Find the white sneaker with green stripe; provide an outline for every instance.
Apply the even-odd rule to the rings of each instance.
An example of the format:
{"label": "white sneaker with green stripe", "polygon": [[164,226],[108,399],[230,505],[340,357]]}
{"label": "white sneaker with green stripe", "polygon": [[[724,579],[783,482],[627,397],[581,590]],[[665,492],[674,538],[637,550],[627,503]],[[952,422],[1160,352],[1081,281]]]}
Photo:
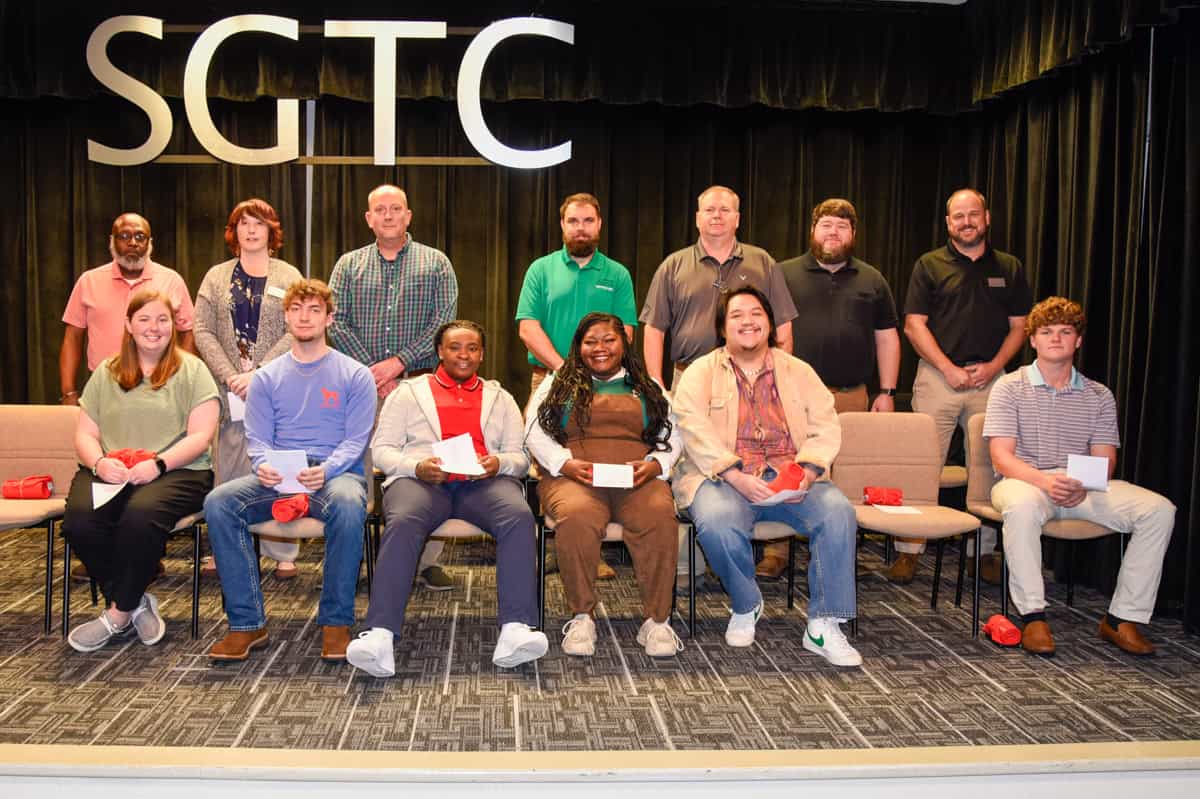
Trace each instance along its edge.
{"label": "white sneaker with green stripe", "polygon": [[840,627],[841,619],[830,617],[822,617],[809,620],[802,644],[806,650],[820,655],[835,666],[848,667],[860,666],[862,662],[861,654],[848,642]]}
{"label": "white sneaker with green stripe", "polygon": [[726,644],[735,647],[748,647],[754,644],[755,636],[755,625],[761,615],[763,608],[761,600],[752,610],[746,613],[732,613],[725,635]]}

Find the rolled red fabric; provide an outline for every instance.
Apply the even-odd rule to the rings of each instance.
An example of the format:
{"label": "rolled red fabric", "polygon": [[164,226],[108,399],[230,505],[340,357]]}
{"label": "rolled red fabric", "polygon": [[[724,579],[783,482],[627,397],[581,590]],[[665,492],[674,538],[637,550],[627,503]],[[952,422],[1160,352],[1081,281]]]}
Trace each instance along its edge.
{"label": "rolled red fabric", "polygon": [[309,496],[305,494],[297,494],[277,499],[272,505],[272,517],[278,522],[283,523],[293,521],[308,515],[309,507]]}
{"label": "rolled red fabric", "polygon": [[787,465],[768,485],[772,492],[777,493],[786,490],[794,490],[799,488],[804,481],[806,477],[804,469],[800,464],[793,462]]}
{"label": "rolled red fabric", "polygon": [[903,494],[901,489],[897,488],[892,488],[870,486],[863,488],[863,498],[864,504],[877,505],[899,506],[903,504]]}
{"label": "rolled red fabric", "polygon": [[1019,644],[1022,636],[1020,631],[1006,616],[995,614],[986,621],[981,630],[995,643],[1004,646],[1015,646]]}
{"label": "rolled red fabric", "polygon": [[52,475],[36,475],[23,478],[3,481],[2,494],[4,499],[49,499],[54,489]]}
{"label": "rolled red fabric", "polygon": [[104,457],[119,460],[127,468],[131,468],[140,462],[147,460],[152,460],[157,457],[157,453],[141,449],[136,449],[126,448],[111,451],[105,454]]}

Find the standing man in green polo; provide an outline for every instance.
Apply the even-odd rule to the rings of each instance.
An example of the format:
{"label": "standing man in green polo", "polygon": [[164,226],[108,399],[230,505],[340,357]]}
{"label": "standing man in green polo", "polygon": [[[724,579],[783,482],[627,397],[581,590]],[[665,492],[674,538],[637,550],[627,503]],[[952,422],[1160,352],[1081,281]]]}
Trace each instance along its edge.
{"label": "standing man in green polo", "polygon": [[532,261],[526,273],[516,312],[519,336],[529,350],[528,360],[532,367],[531,397],[544,378],[562,364],[580,319],[589,312],[607,312],[618,316],[624,323],[627,337],[632,342],[637,313],[632,280],[627,267],[603,254],[598,248],[602,222],[597,198],[587,192],[567,196],[560,207],[560,222],[564,247]]}
{"label": "standing man in green polo", "polygon": [[[609,258],[598,249],[602,222],[598,199],[589,193],[577,193],[566,197],[559,208],[563,248],[536,259],[526,271],[516,313],[519,337],[529,350],[528,359],[532,369],[530,398],[545,378],[561,366],[581,318],[590,312],[612,313],[622,320],[628,340],[632,344],[637,315],[632,279],[625,265]],[[601,559],[597,575],[601,580],[613,577],[615,572]]]}

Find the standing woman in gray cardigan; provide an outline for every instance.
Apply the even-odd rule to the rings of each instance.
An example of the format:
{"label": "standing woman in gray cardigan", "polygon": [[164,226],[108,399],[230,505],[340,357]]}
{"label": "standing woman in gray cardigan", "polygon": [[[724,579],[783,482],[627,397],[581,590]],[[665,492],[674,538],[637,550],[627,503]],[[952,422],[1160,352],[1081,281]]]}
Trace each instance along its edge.
{"label": "standing woman in gray cardigan", "polygon": [[[235,257],[209,269],[196,298],[194,331],[197,349],[220,387],[222,406],[216,474],[218,484],[250,473],[243,422],[230,419],[230,393],[245,401],[253,370],[290,350],[291,338],[286,329],[282,299],[287,288],[303,277],[295,267],[274,257],[283,243],[283,232],[276,210],[262,199],[250,198],[237,204],[228,218],[223,237]],[[299,546],[293,541],[267,541],[263,545],[265,553],[279,561],[276,577],[287,578],[295,575],[294,559]],[[205,572],[216,567],[206,562]]]}

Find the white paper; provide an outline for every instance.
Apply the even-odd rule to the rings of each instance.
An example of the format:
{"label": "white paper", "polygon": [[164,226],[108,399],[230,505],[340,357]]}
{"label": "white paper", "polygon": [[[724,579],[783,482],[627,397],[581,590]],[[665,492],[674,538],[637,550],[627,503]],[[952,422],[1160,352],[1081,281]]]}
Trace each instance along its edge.
{"label": "white paper", "polygon": [[1086,490],[1108,491],[1108,477],[1109,459],[1104,457],[1068,454],[1067,476],[1080,481]]}
{"label": "white paper", "polygon": [[615,464],[593,463],[593,487],[633,488],[633,466],[626,464]]}
{"label": "white paper", "polygon": [[921,511],[915,507],[909,506],[872,505],[870,506],[884,513],[899,515],[920,515]]}
{"label": "white paper", "polygon": [[110,501],[121,492],[128,483],[113,484],[97,481],[92,483],[93,508],[97,509]]}
{"label": "white paper", "polygon": [[283,476],[283,481],[274,487],[277,492],[284,494],[311,493],[309,489],[298,482],[298,474],[308,467],[307,453],[302,450],[267,450],[266,455],[266,462]]}
{"label": "white paper", "polygon": [[766,499],[753,503],[756,506],[762,507],[775,505],[791,501],[795,501],[806,496],[808,489],[791,489],[778,492]]}
{"label": "white paper", "polygon": [[441,459],[441,470],[447,473],[466,475],[481,475],[487,472],[478,462],[478,457],[473,445],[470,434],[464,433],[449,439],[434,442],[432,448],[434,456]]}
{"label": "white paper", "polygon": [[236,394],[228,391],[227,395],[229,407],[230,421],[243,421],[245,416],[245,402]]}

